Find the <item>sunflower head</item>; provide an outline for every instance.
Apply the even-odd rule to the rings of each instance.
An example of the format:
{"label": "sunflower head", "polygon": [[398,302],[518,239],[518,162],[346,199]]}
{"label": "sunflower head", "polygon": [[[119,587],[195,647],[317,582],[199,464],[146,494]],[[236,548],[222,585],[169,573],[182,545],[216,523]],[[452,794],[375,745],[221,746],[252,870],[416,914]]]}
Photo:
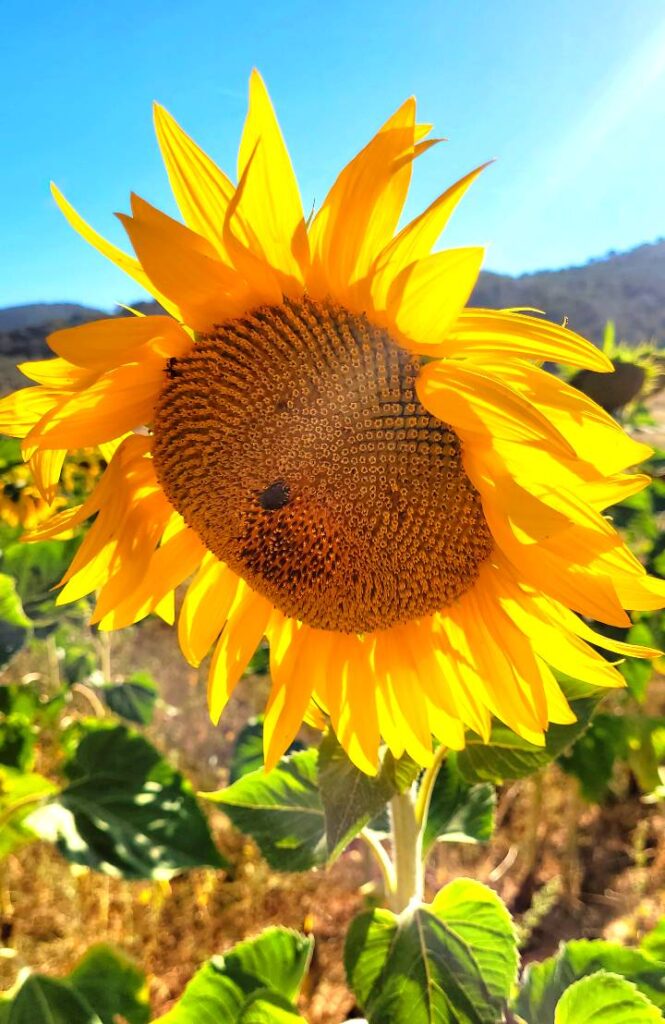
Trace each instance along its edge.
{"label": "sunflower head", "polygon": [[191,351],[173,366],[155,408],[153,457],[157,476],[168,498],[213,553],[286,614],[312,627],[352,634],[370,632],[433,613],[452,602],[471,587],[493,546],[478,494],[463,469],[460,440],[449,426],[428,413],[415,393],[420,361],[395,343],[386,330],[332,302],[304,298],[259,308],[196,340]]}
{"label": "sunflower head", "polygon": [[594,647],[647,657],[656,652],[600,637],[584,618],[627,626],[626,608],[660,608],[665,587],[645,574],[602,511],[647,484],[647,478],[625,470],[649,454],[590,399],[539,367],[544,359],[603,374],[613,368],[608,356],[566,328],[515,312],[465,308],[480,269],[482,249],[433,250],[454,208],[482,168],[476,169],[439,195],[423,213],[397,231],[414,164],[433,144],[409,99],[339,174],[320,209],[306,221],[291,163],[264,84],[254,72],[234,183],[159,106],[155,112],[157,136],[184,224],[133,195],[130,215],[120,215],[135,255],[117,249],[92,230],[55,189],[62,212],[89,242],[153,294],[165,315],[124,316],[57,332],[49,340],[56,358],[22,367],[35,384],[0,403],[0,428],[20,438],[44,497],[53,497],[67,449],[98,445],[108,465],[89,498],[35,530],[34,538],[56,536],[91,517],[96,517],[63,581],[62,602],[98,591],[94,620],[103,628],[121,628],[154,611],[172,621],[174,589],[188,582],[178,621],[179,643],[192,665],[210,655],[210,712],[217,719],[263,636],[270,644],[272,687],[266,711],[265,758],[272,765],[293,738],[304,716],[327,717],[353,761],[369,773],[375,771],[381,742],[426,764],[432,758],[432,738],[459,750],[469,728],[487,738],[493,716],[533,743],[543,743],[547,723],[574,719],[553,670],[605,687],[622,685],[622,678]]}

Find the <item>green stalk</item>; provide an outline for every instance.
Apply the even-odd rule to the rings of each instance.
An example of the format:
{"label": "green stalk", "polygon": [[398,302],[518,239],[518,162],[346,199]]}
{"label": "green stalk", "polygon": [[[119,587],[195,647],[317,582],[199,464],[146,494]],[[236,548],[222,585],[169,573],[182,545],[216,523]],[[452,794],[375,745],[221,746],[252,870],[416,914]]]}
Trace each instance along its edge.
{"label": "green stalk", "polygon": [[416,816],[415,787],[411,787],[407,792],[395,795],[390,802],[390,811],[395,882],[391,900],[391,909],[396,913],[400,913],[414,903],[422,901],[424,892],[424,877],[422,855],[422,831]]}

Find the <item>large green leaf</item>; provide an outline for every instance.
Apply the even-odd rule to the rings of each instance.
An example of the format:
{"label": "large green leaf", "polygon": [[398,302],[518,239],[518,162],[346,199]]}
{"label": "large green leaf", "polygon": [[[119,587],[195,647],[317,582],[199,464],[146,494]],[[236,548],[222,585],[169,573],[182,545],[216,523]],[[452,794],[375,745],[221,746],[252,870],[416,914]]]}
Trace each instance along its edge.
{"label": "large green leaf", "polygon": [[601,940],[576,940],[562,945],[555,957],[549,958],[539,964],[530,965],[526,972],[524,983],[515,1003],[516,1010],[531,1024],[553,1024],[556,1006],[564,991],[581,978],[602,971],[618,974],[634,983],[647,998],[661,1009],[665,1009],[665,964],[639,950],[627,948]]}
{"label": "large green leaf", "polygon": [[385,910],[377,910],[357,916],[348,932],[345,950],[345,964],[349,982],[370,1024],[498,1024],[517,973],[518,957],[514,929],[506,907],[492,890],[472,880],[458,879],[442,889],[431,905],[420,905],[398,917]]}
{"label": "large green leaf", "polygon": [[439,770],[432,792],[424,836],[424,848],[425,854],[437,840],[471,843],[483,842],[490,839],[493,831],[496,796],[494,785],[487,783],[469,784],[460,773],[455,752],[450,752]]}
{"label": "large green leaf", "polygon": [[305,1020],[289,1002],[277,994],[267,991],[265,992],[258,992],[249,998],[238,1020],[238,1024],[296,1024]]}
{"label": "large green leaf", "polygon": [[664,916],[653,929],[644,936],[640,944],[640,948],[648,954],[658,960],[665,963],[665,918]]}
{"label": "large green leaf", "polygon": [[[248,1024],[253,1019],[242,1017],[259,995],[264,1003],[271,997],[278,997],[279,1010],[284,1011],[284,1000],[290,1003],[296,998],[309,965],[313,944],[312,940],[290,930],[282,928],[269,928],[255,939],[240,943],[225,955],[213,958],[200,969],[188,985],[182,997],[174,1007],[154,1024],[237,1024],[241,1020]],[[264,1012],[259,1004],[255,1009],[256,1013]],[[277,1017],[286,1024],[290,1018]],[[256,1024],[264,1019],[257,1015]]]}
{"label": "large green leaf", "polygon": [[116,1024],[117,1015],[121,1015],[129,1024],[146,1024],[151,1019],[145,975],[130,958],[120,951],[104,943],[90,948],[66,980],[70,985],[98,1015],[103,1024]]}
{"label": "large green leaf", "polygon": [[594,717],[588,730],[578,739],[569,752],[559,758],[559,762],[564,771],[578,779],[582,796],[588,801],[594,803],[603,801],[606,796],[613,774],[616,759],[625,755],[626,745],[625,727],[623,719],[615,715],[599,714]]}
{"label": "large green leaf", "polygon": [[84,999],[63,982],[34,973],[26,979],[14,1000],[9,1017],[9,1024],[102,1024],[99,1017]]}
{"label": "large green leaf", "polygon": [[[250,772],[264,768],[263,735],[263,716],[257,716],[250,719],[237,736],[230,762],[229,775],[231,784]],[[305,749],[304,745],[297,740],[291,744],[286,752],[287,755]]]}
{"label": "large green leaf", "polygon": [[337,857],[360,830],[385,809],[386,805],[395,794],[404,790],[417,776],[418,768],[412,760],[406,758],[397,763],[390,752],[386,754],[376,777],[368,776],[353,764],[333,734],[329,732],[324,738],[319,749],[319,788],[324,810],[326,836],[329,858]]}
{"label": "large green leaf", "polygon": [[30,827],[28,818],[40,802],[49,798],[58,788],[42,775],[35,773],[26,773],[20,770],[0,766],[0,860],[21,846],[38,838],[37,832]]}
{"label": "large green leaf", "polygon": [[224,956],[224,968],[232,978],[252,980],[252,991],[259,987],[266,987],[292,1001],[298,994],[308,968],[313,947],[313,940],[290,929],[278,927],[272,927],[267,929],[256,938],[239,943]]}
{"label": "large green leaf", "polygon": [[233,750],[229,770],[230,783],[233,783],[243,776],[262,769],[264,765],[263,738],[263,717],[255,717],[249,720],[238,735]]}
{"label": "large green leaf", "polygon": [[266,774],[263,769],[248,773],[225,789],[215,793],[204,794],[206,798],[222,805],[225,812],[237,828],[255,840],[262,854],[271,866],[281,871],[303,871],[325,862],[327,855],[325,840],[323,807],[319,796],[317,767],[318,753],[314,748],[283,758],[273,770]]}
{"label": "large green leaf", "polygon": [[570,725],[550,725],[543,747],[536,746],[518,736],[501,723],[494,724],[488,744],[483,743],[481,738],[472,733],[467,734],[467,746],[458,756],[458,763],[461,774],[470,782],[491,782],[498,784],[506,780],[522,778],[534,773],[544,767],[565,750],[585,731],[598,702],[598,698],[583,698],[570,702],[578,720]]}
{"label": "large green leaf", "polygon": [[554,1024],[658,1024],[663,1019],[658,1009],[641,994],[636,987],[624,978],[608,972],[599,972],[576,982],[566,990],[556,1008]]}
{"label": "large green leaf", "polygon": [[156,1020],[154,1024],[231,1024],[236,1024],[247,1001],[247,996],[242,987],[224,972],[222,958],[214,958],[200,968],[186,987],[182,996],[168,1012]]}
{"label": "large green leaf", "polygon": [[28,638],[31,625],[30,621],[25,614],[13,577],[6,574],[0,574],[0,670],[8,663],[12,656],[22,648]]}
{"label": "large green leaf", "polygon": [[2,571],[14,577],[17,589],[26,611],[31,618],[35,618],[34,611],[44,602],[52,603],[56,596],[52,591],[64,574],[78,545],[78,538],[67,541],[42,541],[34,543],[18,542],[7,547],[2,554]]}
{"label": "large green leaf", "polygon": [[87,865],[100,871],[130,879],[147,878],[169,878],[183,870],[204,865],[222,868],[226,863],[213,843],[207,823],[188,784],[148,741],[122,725],[96,729],[84,736],[64,769],[71,782],[51,803],[30,816],[30,825],[44,838],[57,842],[59,849],[72,862]]}

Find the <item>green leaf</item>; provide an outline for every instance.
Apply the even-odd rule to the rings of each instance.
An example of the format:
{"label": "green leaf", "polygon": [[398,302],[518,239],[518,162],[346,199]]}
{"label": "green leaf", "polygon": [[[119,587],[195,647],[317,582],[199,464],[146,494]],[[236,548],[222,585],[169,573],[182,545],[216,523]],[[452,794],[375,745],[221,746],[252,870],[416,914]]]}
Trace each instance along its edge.
{"label": "green leaf", "polygon": [[557,1003],[564,991],[581,978],[602,971],[618,974],[632,982],[653,1003],[661,1009],[665,1008],[665,965],[642,951],[628,948],[600,940],[578,940],[562,944],[556,956],[528,967],[522,988],[515,1003],[516,1010],[531,1024],[553,1024]]}
{"label": "green leaf", "polygon": [[153,1024],[232,1024],[236,1024],[247,1001],[247,996],[241,987],[223,971],[223,958],[217,957],[207,962],[194,976],[186,987],[182,996],[168,1012],[156,1020]]}
{"label": "green leaf", "polygon": [[148,725],[152,721],[157,693],[156,684],[148,672],[136,672],[122,683],[105,685],[102,689],[102,694],[107,705],[114,712],[129,721],[142,725]]}
{"label": "green leaf", "polygon": [[665,719],[660,717],[651,717],[644,714],[624,716],[626,743],[626,755],[629,766],[639,786],[644,793],[651,793],[660,786],[661,781],[659,770],[659,758],[654,745],[654,738],[665,726]]}
{"label": "green leaf", "polygon": [[280,995],[268,991],[257,993],[248,999],[237,1024],[296,1024],[304,1019],[291,1004]]}
{"label": "green leaf", "polygon": [[[240,943],[224,956],[214,957],[199,970],[188,985],[183,996],[174,1007],[154,1024],[233,1024],[245,1019],[241,1014],[251,1006],[253,998],[260,994],[265,1002],[266,990],[288,1003],[296,998],[310,962],[313,941],[293,931],[282,928],[269,928],[255,939]],[[258,1017],[256,1024],[263,1019]]]}
{"label": "green leaf", "polygon": [[413,782],[418,773],[418,767],[409,759],[403,764],[395,761],[391,753],[387,753],[376,777],[371,777],[354,766],[332,732],[328,732],[321,743],[319,750],[319,788],[324,810],[326,836],[329,858],[335,859],[364,826],[383,810],[394,795]]}
{"label": "green leaf", "polygon": [[431,905],[421,905],[397,917],[388,911],[380,909],[357,916],[348,932],[345,950],[345,964],[349,983],[372,1024],[495,1024],[500,1018],[516,976],[518,960],[515,932],[506,907],[492,890],[472,880],[458,879],[442,889]]}
{"label": "green leaf", "polygon": [[62,668],[64,676],[68,683],[73,684],[87,679],[97,669],[97,656],[95,652],[90,646],[74,643],[66,643]]}
{"label": "green leaf", "polygon": [[17,591],[30,618],[34,618],[34,610],[45,601],[52,605],[56,595],[52,591],[64,574],[78,545],[78,538],[68,541],[43,541],[32,543],[18,542],[7,547],[2,554],[2,571],[14,577]]}
{"label": "green leaf", "polygon": [[234,746],[229,769],[230,782],[234,783],[243,776],[262,769],[264,765],[263,740],[263,716],[251,718],[238,735]]}
{"label": "green leaf", "polygon": [[27,772],[34,762],[34,751],[35,735],[33,727],[22,716],[12,715],[0,721],[0,764]]}
{"label": "green leaf", "polygon": [[323,809],[319,795],[317,770],[318,752],[312,748],[283,758],[271,772],[266,773],[263,769],[246,774],[224,790],[214,793],[203,794],[206,798],[223,806],[224,811],[238,829],[254,839],[267,862],[278,871],[303,871],[325,862],[327,856],[326,852]]}
{"label": "green leaf", "polygon": [[33,974],[27,978],[14,1000],[9,1017],[9,1024],[102,1024],[99,1017],[82,998],[64,983],[38,974]]}
{"label": "green leaf", "polygon": [[[238,735],[232,754],[230,766],[230,783],[235,782],[245,774],[264,768],[263,735],[263,716],[258,716],[250,719]],[[289,754],[305,749],[304,745],[296,740],[289,747],[285,754]]]}
{"label": "green leaf", "polygon": [[484,744],[481,738],[472,733],[467,734],[467,747],[458,754],[458,766],[463,777],[470,782],[491,782],[498,784],[506,780],[523,778],[543,768],[570,746],[586,729],[598,702],[598,698],[582,698],[571,702],[572,709],[577,716],[577,721],[569,726],[551,724],[546,734],[545,747],[538,747],[521,738],[501,723],[494,724],[488,745]]}
{"label": "green leaf", "polygon": [[592,721],[589,728],[577,741],[569,752],[559,758],[559,763],[563,770],[577,778],[583,798],[591,803],[601,803],[607,795],[617,758],[624,756],[626,751],[625,723],[622,718],[614,715],[598,714]]}
{"label": "green leaf", "polygon": [[289,1000],[294,1000],[297,996],[309,966],[313,947],[313,940],[293,930],[279,927],[270,927],[263,932],[257,938],[239,943],[224,956],[224,968],[229,975],[244,984],[251,980],[251,991],[267,987]]}
{"label": "green leaf", "polygon": [[636,987],[624,978],[612,973],[600,972],[576,982],[566,990],[556,1008],[554,1024],[656,1024],[663,1021],[660,1012],[638,991]]}
{"label": "green leaf", "polygon": [[647,933],[643,938],[640,944],[640,948],[649,955],[665,963],[665,916],[659,922],[654,929]]}
{"label": "green leaf", "polygon": [[130,958],[123,953],[104,943],[89,948],[85,955],[66,979],[70,986],[95,1010],[103,1024],[116,1024],[116,1015],[120,1015],[130,1024],[148,1024],[150,1013],[145,975]]}
{"label": "green leaf", "polygon": [[[645,700],[648,683],[653,674],[654,668],[653,662],[647,659],[627,658],[620,664],[619,669],[626,680],[630,692],[640,704]],[[658,647],[658,642],[647,621],[638,621],[628,631],[625,637],[625,642],[650,647]]]}
{"label": "green leaf", "polygon": [[30,827],[28,818],[42,800],[48,799],[58,788],[42,775],[35,773],[26,773],[22,771],[0,766],[0,860],[20,847],[38,838],[37,833]]}
{"label": "green leaf", "polygon": [[432,792],[425,830],[423,847],[426,854],[436,840],[469,843],[485,842],[491,838],[494,825],[494,812],[496,804],[496,792],[491,783],[468,784],[459,771],[456,753],[450,752],[439,770]]}
{"label": "green leaf", "polygon": [[13,655],[23,647],[28,637],[31,623],[25,614],[14,580],[10,575],[0,574],[0,669],[5,667]]}
{"label": "green leaf", "polygon": [[269,671],[269,646],[264,640],[259,646],[252,657],[245,671],[244,675],[266,675]]}
{"label": "green leaf", "polygon": [[67,860],[113,875],[129,879],[150,878],[167,879],[184,870],[200,866],[222,867],[227,865],[213,843],[207,823],[188,784],[148,741],[123,726],[98,727],[83,738],[64,770],[71,782],[49,805],[30,816],[30,825],[44,838],[55,842]]}

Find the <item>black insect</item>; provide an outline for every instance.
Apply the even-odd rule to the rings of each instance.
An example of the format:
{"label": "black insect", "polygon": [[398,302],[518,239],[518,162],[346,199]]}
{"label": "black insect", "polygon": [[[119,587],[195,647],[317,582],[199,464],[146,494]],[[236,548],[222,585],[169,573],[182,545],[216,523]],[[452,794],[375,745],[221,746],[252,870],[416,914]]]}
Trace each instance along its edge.
{"label": "black insect", "polygon": [[259,503],[264,510],[273,511],[277,510],[287,505],[290,500],[290,492],[287,484],[281,480],[277,480],[259,493],[258,498]]}
{"label": "black insect", "polygon": [[170,357],[167,359],[165,371],[168,379],[176,379],[179,375],[177,368],[177,357]]}

